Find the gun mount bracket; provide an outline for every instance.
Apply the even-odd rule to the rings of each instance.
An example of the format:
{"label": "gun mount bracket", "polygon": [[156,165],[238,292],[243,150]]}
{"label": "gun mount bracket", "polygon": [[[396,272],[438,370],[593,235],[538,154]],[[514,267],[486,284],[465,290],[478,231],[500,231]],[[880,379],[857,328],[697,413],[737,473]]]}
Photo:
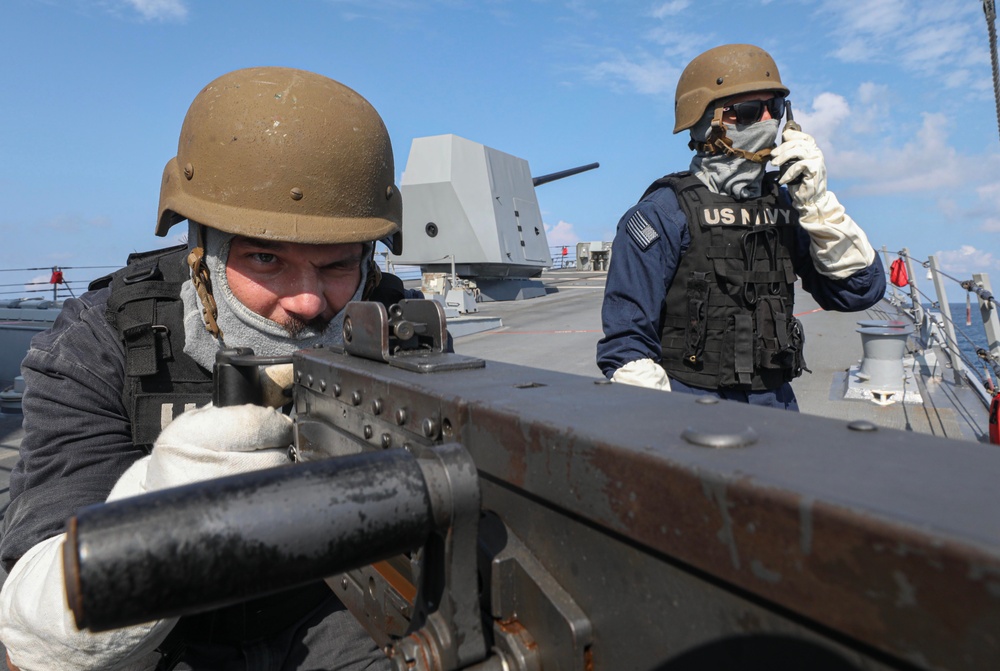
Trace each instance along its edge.
{"label": "gun mount bracket", "polygon": [[388,308],[377,302],[350,302],[346,308],[343,328],[344,338],[344,349],[348,354],[376,361],[386,362],[395,367],[416,372],[425,373],[484,368],[486,363],[481,359],[445,352],[448,337],[444,309],[438,301],[418,299],[405,299]]}

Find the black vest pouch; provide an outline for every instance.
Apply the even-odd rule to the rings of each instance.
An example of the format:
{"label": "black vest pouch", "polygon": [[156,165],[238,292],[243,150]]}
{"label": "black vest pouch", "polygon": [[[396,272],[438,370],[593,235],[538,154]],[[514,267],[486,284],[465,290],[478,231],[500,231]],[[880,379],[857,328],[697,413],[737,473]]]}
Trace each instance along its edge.
{"label": "black vest pouch", "polygon": [[754,314],[758,337],[757,342],[757,365],[763,369],[777,369],[781,368],[782,353],[786,350],[788,342],[788,326],[784,308],[784,302],[779,298],[763,298],[757,302]]}
{"label": "black vest pouch", "polygon": [[[804,359],[804,330],[800,321],[793,316],[788,315],[784,300],[774,299],[760,302],[758,309],[760,316],[759,324],[772,326],[773,332],[762,334],[759,340],[761,345],[759,366],[763,369],[783,372],[782,379],[787,382],[800,376],[804,370],[808,371]],[[762,310],[767,310],[768,314],[763,314]]]}
{"label": "black vest pouch", "polygon": [[709,273],[694,272],[687,286],[688,308],[687,321],[685,329],[685,348],[684,357],[691,364],[696,363],[701,357],[704,351],[707,329],[707,310],[710,290]]}
{"label": "black vest pouch", "polygon": [[788,365],[785,369],[786,380],[789,381],[802,375],[803,371],[811,373],[812,372],[808,367],[804,358],[804,348],[805,336],[804,329],[800,321],[796,318],[792,316],[789,328],[789,337],[788,346],[785,354]]}
{"label": "black vest pouch", "polygon": [[181,287],[190,275],[185,260],[187,247],[180,246],[152,253],[136,254],[129,257],[128,265],[105,280],[111,287],[106,318],[118,331],[125,349],[126,386],[123,390],[123,401],[130,414],[134,443],[148,451],[164,426],[185,410],[206,404],[211,400],[212,382],[211,373],[203,369],[183,353],[184,335]]}

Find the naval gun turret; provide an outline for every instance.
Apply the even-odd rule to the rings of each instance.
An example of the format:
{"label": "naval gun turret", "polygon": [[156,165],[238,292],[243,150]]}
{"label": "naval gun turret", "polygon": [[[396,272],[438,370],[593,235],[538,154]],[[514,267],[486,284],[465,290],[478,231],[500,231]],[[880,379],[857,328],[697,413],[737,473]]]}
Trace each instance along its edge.
{"label": "naval gun turret", "polygon": [[527,161],[469,140],[450,134],[414,139],[401,183],[404,206],[403,227],[404,248],[402,254],[389,257],[393,264],[419,266],[424,277],[425,290],[431,278],[444,279],[451,291],[458,284],[473,285],[480,300],[514,300],[544,295],[544,287],[536,279],[544,268],[551,267],[551,257],[535,190],[536,186],[599,167],[595,163],[533,178]]}

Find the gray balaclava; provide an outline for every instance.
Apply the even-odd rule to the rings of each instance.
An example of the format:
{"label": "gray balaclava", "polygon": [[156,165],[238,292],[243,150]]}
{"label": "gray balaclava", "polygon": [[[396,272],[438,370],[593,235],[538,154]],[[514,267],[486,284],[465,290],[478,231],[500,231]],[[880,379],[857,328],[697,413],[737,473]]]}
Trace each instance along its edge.
{"label": "gray balaclava", "polygon": [[[345,310],[340,311],[321,333],[309,327],[292,337],[282,325],[252,312],[232,294],[225,271],[233,235],[189,221],[188,246],[192,250],[198,243],[199,227],[202,231],[206,265],[210,272],[212,291],[218,310],[217,322],[227,347],[251,347],[255,354],[263,356],[284,356],[306,347],[341,345],[343,340],[342,327]],[[184,307],[185,352],[204,368],[212,370],[217,352],[224,347],[222,343],[207,331],[202,314],[202,306],[192,281],[188,279],[182,286],[181,295]],[[362,259],[360,282],[352,300],[360,300],[367,278],[369,257],[373,243],[365,243]]]}
{"label": "gray balaclava", "polygon": [[[760,197],[762,180],[766,164],[753,162],[740,156],[728,156],[724,154],[710,154],[699,152],[692,159],[689,170],[697,177],[714,193],[728,195],[738,200],[743,200]],[[725,125],[726,136],[732,140],[734,147],[753,153],[775,145],[778,133],[779,119],[768,119],[744,126]],[[699,122],[690,129],[690,136],[695,143],[705,143],[709,137],[714,110],[711,105]]]}

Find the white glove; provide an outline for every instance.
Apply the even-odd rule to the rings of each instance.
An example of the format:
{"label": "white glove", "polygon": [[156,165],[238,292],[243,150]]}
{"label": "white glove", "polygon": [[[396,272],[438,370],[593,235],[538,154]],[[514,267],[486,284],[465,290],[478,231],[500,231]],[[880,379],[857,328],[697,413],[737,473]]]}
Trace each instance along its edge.
{"label": "white glove", "polygon": [[670,381],[663,367],[651,359],[632,360],[614,372],[611,378],[612,382],[648,388],[667,392],[671,391]]}
{"label": "white glove", "polygon": [[65,533],[35,544],[14,566],[0,593],[0,637],[7,649],[11,662],[22,671],[136,671],[153,669],[161,656],[155,651],[176,624],[176,618],[99,633],[77,631],[73,616],[66,603],[62,551]]}
{"label": "white glove", "polygon": [[[23,671],[53,671],[91,669],[126,671],[154,668],[159,655],[154,652],[176,623],[176,618],[99,633],[78,631],[66,603],[61,547],[66,535],[61,534],[36,545],[18,561],[0,592],[0,638],[7,647],[12,662]],[[150,455],[133,464],[120,478],[108,497],[110,501],[164,488],[287,464],[287,449],[293,440],[292,420],[276,410],[253,405],[215,408],[211,406],[187,411],[168,425],[159,436]]]}
{"label": "white glove", "polygon": [[[130,493],[142,493],[257,470],[289,464],[287,450],[294,438],[292,420],[275,409],[248,404],[240,406],[214,407],[210,405],[185,412],[167,426],[156,440],[146,468],[138,490]],[[128,495],[116,485],[111,496]],[[132,477],[127,471],[122,480]],[[123,488],[128,483],[119,481]]]}
{"label": "white glove", "polygon": [[827,192],[827,172],[823,155],[812,136],[800,131],[785,130],[782,135],[783,142],[773,150],[770,159],[773,164],[780,167],[787,162],[792,162],[779,180],[779,184],[786,185],[796,207],[802,207],[815,202]]}
{"label": "white glove", "polygon": [[869,266],[874,260],[875,252],[863,231],[846,212],[834,194],[827,189],[827,173],[822,153],[811,136],[800,131],[784,130],[782,143],[771,153],[771,162],[778,166],[793,161],[778,183],[786,185],[799,216],[800,223],[811,239],[810,252],[818,271],[825,276],[836,279],[842,279]]}

